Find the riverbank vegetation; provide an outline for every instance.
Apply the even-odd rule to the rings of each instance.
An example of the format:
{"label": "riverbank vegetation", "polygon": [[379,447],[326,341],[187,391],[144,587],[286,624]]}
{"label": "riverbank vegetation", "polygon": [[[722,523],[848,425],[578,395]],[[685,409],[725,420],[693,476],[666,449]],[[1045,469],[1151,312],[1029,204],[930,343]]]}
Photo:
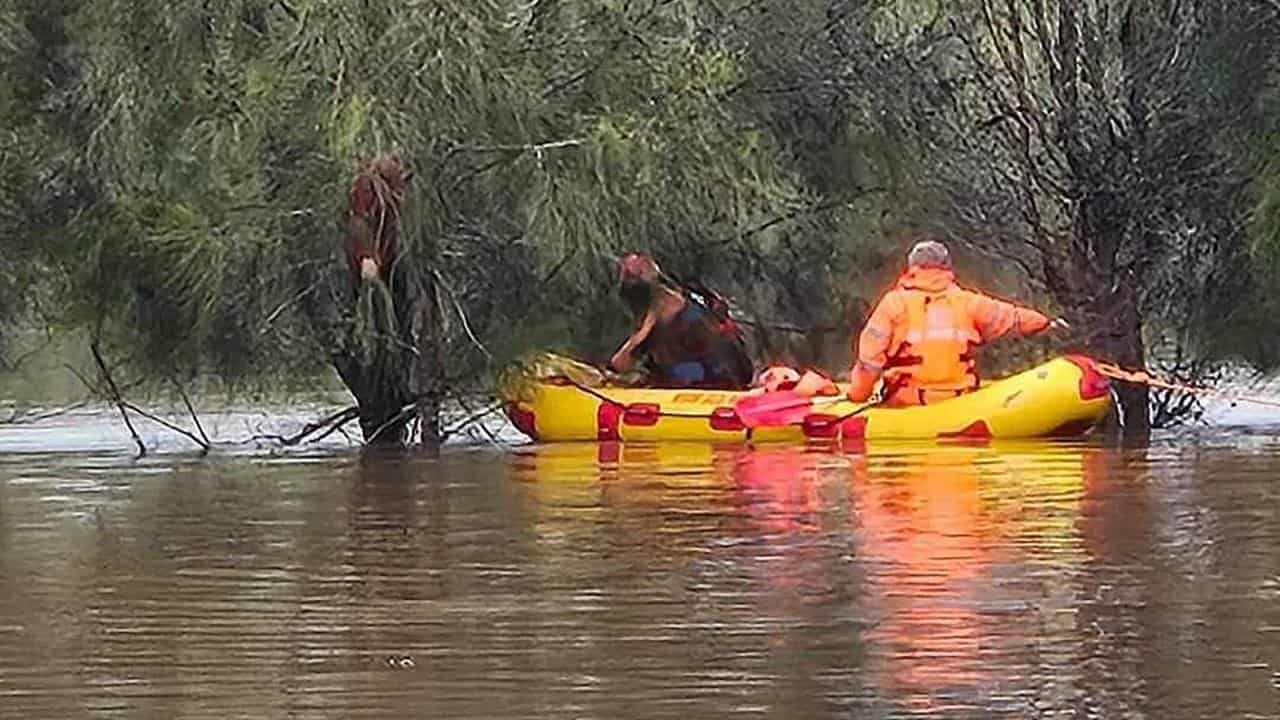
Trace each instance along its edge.
{"label": "riverbank vegetation", "polygon": [[[1078,334],[1034,351],[1080,350],[1129,365],[1149,364],[1181,380],[1206,380],[1233,363],[1268,369],[1280,356],[1273,289],[1280,247],[1279,7],[1265,1],[1011,0],[737,0],[334,2],[316,0],[13,0],[0,9],[0,351],[12,363],[14,329],[79,333],[85,339],[88,383],[109,397],[111,382],[181,388],[204,376],[247,388],[337,372],[356,397],[366,440],[438,439],[441,404],[487,388],[498,370],[528,350],[550,348],[602,361],[626,329],[612,287],[615,256],[636,249],[653,253],[675,276],[700,278],[732,297],[760,356],[843,369],[865,308],[892,276],[913,233],[931,232],[952,242],[968,280],[1068,316]],[[342,256],[353,182],[375,159],[395,156],[410,177],[391,214],[400,235],[394,264],[377,283],[354,281]],[[1129,431],[1185,419],[1195,407],[1128,388],[1121,397]]]}

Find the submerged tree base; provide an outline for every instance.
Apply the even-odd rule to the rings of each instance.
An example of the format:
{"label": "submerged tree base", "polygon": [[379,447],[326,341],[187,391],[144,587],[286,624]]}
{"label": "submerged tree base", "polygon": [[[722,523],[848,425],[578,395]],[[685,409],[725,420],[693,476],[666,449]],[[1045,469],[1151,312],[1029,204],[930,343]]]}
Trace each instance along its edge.
{"label": "submerged tree base", "polygon": [[441,346],[443,330],[434,269],[403,252],[401,233],[409,174],[398,157],[387,156],[363,165],[353,184],[349,198],[344,245],[348,270],[348,293],[330,294],[335,299],[347,298],[344,308],[332,308],[342,330],[331,360],[340,377],[357,401],[360,425],[367,446],[398,446],[416,440],[424,445],[437,445],[442,441],[439,420],[444,383]]}

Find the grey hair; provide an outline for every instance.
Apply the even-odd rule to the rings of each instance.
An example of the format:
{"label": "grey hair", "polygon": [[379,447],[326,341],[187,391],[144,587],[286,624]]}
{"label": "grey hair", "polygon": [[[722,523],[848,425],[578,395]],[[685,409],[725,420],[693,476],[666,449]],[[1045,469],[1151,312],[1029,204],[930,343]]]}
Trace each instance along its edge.
{"label": "grey hair", "polygon": [[919,242],[913,246],[908,256],[908,266],[913,267],[919,266],[928,267],[936,267],[950,269],[952,265],[951,257],[946,246],[939,242],[931,240]]}

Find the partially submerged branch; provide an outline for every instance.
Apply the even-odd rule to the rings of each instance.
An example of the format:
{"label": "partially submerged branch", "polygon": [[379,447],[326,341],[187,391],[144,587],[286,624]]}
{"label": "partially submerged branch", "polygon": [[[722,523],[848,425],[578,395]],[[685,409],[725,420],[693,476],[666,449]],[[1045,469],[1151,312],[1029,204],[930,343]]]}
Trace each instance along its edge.
{"label": "partially submerged branch", "polygon": [[25,425],[32,424],[70,413],[88,406],[92,401],[87,399],[72,404],[56,408],[35,410],[13,407],[8,417],[0,421],[0,425]]}
{"label": "partially submerged branch", "polygon": [[[117,408],[138,449],[138,458],[145,457],[147,449],[130,420],[123,398],[101,354],[97,340],[90,342],[91,352],[99,371],[102,380],[110,394],[110,398]],[[92,384],[85,383],[91,391],[98,391]]]}
{"label": "partially submerged branch", "polygon": [[474,412],[463,397],[455,395],[455,399],[464,411],[472,414],[443,435],[447,437],[473,425],[479,428],[492,445],[499,447],[507,447],[484,423],[479,421],[501,408],[503,403],[495,403],[482,411]]}
{"label": "partially submerged branch", "polygon": [[178,384],[178,389],[198,431],[197,435],[126,400],[119,386],[116,382],[101,352],[98,342],[95,340],[90,343],[90,349],[99,373],[101,384],[95,384],[74,368],[67,366],[71,371],[91,393],[99,397],[104,397],[116,406],[138,450],[138,459],[147,455],[147,448],[135,428],[130,417],[130,412],[186,437],[199,446],[203,455],[211,451],[212,445],[199,420],[193,405],[183,389]]}
{"label": "partially submerged branch", "polygon": [[201,447],[203,454],[207,454],[212,447],[208,441],[177,425],[145,410],[132,403],[125,401],[120,401],[121,410],[126,409],[138,415],[172,431],[182,435]]}
{"label": "partially submerged branch", "polygon": [[181,384],[175,379],[174,383],[192,419],[194,425],[202,438],[204,447],[207,453],[211,443],[202,425],[191,401]]}
{"label": "partially submerged branch", "polygon": [[[474,425],[479,424],[482,429],[487,430],[480,421],[489,416],[499,411],[503,408],[503,403],[496,402],[477,412],[472,413],[452,427],[443,432],[445,438],[456,434]],[[495,439],[491,434],[491,439]]]}
{"label": "partially submerged branch", "polygon": [[290,436],[285,436],[277,434],[254,434],[249,441],[274,441],[285,447],[295,446],[317,433],[322,433],[311,442],[318,442],[340,429],[349,422],[356,420],[359,416],[359,407],[352,406],[315,421],[308,423],[298,432]]}
{"label": "partially submerged branch", "polygon": [[418,404],[416,400],[402,407],[400,411],[385,422],[365,439],[365,445],[375,445],[385,432],[394,427],[398,427],[411,415],[418,410]]}

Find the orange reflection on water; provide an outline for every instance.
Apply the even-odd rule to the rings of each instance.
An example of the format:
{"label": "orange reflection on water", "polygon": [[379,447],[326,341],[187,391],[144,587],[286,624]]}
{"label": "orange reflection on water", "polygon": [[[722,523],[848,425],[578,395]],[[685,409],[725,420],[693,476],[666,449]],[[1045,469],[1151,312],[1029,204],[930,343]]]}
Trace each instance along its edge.
{"label": "orange reflection on water", "polygon": [[875,623],[864,635],[884,688],[916,711],[940,712],[959,703],[989,706],[991,695],[1014,692],[1023,682],[1038,650],[1027,639],[1066,619],[1059,610],[1070,604],[1072,570],[1086,559],[1078,531],[1079,503],[1094,450],[1043,445],[1025,447],[985,448],[950,447],[871,457],[867,471],[855,471],[850,482],[856,510],[859,559],[865,568],[864,603]]}
{"label": "orange reflection on water", "polygon": [[850,487],[857,513],[859,559],[866,568],[865,594],[878,622],[865,634],[868,643],[880,646],[881,675],[894,691],[922,709],[931,706],[933,694],[944,689],[978,685],[985,674],[978,660],[985,631],[983,617],[977,612],[973,596],[990,563],[991,536],[999,530],[981,519],[980,476],[971,453],[950,452],[917,456],[899,468],[881,468],[874,478],[864,471],[853,474]]}
{"label": "orange reflection on water", "polygon": [[[711,562],[721,569],[716,581],[751,599],[743,608],[764,621],[769,647],[804,653],[815,638],[794,631],[796,627],[854,620],[863,627],[844,648],[885,696],[919,712],[944,712],[959,706],[988,706],[998,698],[1036,691],[1026,687],[1028,665],[1037,662],[1037,642],[1074,624],[1072,574],[1089,558],[1080,531],[1080,511],[1089,472],[1097,467],[1097,449],[1041,444],[993,446],[931,445],[843,450],[828,447],[775,445],[719,447],[692,444],[539,449],[518,468],[517,477],[532,484],[539,510],[557,528],[555,507],[578,507],[601,514],[591,527],[609,533],[618,558],[626,557],[634,570],[651,566],[655,550],[680,563]],[[857,613],[846,617],[832,614],[832,608],[851,602]]]}
{"label": "orange reflection on water", "polygon": [[794,447],[776,448],[738,448],[730,456],[733,485],[744,513],[761,532],[782,534],[816,530],[822,504],[818,483],[818,468],[825,454]]}

